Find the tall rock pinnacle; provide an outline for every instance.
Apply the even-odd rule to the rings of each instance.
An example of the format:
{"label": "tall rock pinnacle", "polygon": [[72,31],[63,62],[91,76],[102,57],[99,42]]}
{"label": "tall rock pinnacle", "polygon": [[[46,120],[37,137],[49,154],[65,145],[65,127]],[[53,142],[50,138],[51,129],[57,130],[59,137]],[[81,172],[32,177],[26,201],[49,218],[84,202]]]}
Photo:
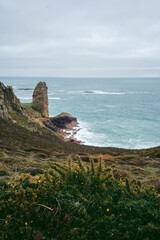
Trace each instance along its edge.
{"label": "tall rock pinnacle", "polygon": [[39,111],[42,115],[42,117],[49,117],[48,110],[48,95],[47,91],[48,89],[45,82],[39,82],[35,88],[33,94],[33,102],[34,106],[38,112]]}

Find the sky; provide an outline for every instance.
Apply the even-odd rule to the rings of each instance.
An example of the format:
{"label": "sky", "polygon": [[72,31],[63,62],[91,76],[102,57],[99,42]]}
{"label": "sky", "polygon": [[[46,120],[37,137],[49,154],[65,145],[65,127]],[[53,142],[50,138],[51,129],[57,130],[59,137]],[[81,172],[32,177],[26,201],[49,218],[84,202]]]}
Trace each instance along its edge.
{"label": "sky", "polygon": [[17,76],[62,77],[160,77],[160,0],[0,0],[0,76]]}

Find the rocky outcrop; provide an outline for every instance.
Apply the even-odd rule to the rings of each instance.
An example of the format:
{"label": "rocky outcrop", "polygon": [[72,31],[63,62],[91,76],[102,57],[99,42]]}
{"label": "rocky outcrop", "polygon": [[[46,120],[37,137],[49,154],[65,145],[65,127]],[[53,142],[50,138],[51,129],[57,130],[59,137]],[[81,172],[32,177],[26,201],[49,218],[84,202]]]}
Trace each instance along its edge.
{"label": "rocky outcrop", "polygon": [[1,81],[0,84],[0,117],[4,119],[12,119],[12,113],[15,112],[21,115],[26,116],[27,116],[27,114],[25,110],[21,105],[19,100],[15,95],[13,91],[12,87],[8,86],[6,87]]}
{"label": "rocky outcrop", "polygon": [[48,128],[53,131],[57,132],[63,137],[65,141],[70,142],[79,143],[83,143],[77,140],[75,137],[76,134],[79,129],[75,129],[72,127],[74,127],[78,124],[77,119],[68,113],[63,112],[63,113],[60,114],[54,117],[46,118],[43,119],[43,124]]}
{"label": "rocky outcrop", "polygon": [[42,117],[49,117],[48,110],[48,95],[47,91],[48,89],[45,82],[39,82],[34,90],[33,95],[33,109],[41,113]]}
{"label": "rocky outcrop", "polygon": [[[21,126],[26,126],[30,129],[37,131],[37,126],[44,126],[55,132],[57,132],[66,139],[66,136],[68,135],[67,131],[73,130],[73,137],[76,130],[72,129],[78,123],[76,118],[69,114],[64,112],[54,117],[48,117],[48,100],[47,87],[45,82],[39,82],[36,87],[33,94],[33,102],[26,104],[21,104],[19,100],[15,95],[13,91],[12,87],[7,87],[2,83],[0,81],[0,117],[6,120],[10,120],[15,123],[17,123]],[[75,142],[71,136],[67,138],[67,141]],[[18,116],[21,115],[22,117]]]}
{"label": "rocky outcrop", "polygon": [[47,119],[44,119],[43,124],[50,129],[54,131],[58,131],[60,129],[70,129],[74,127],[78,122],[77,123],[77,118],[74,117],[68,113],[64,113],[64,112],[54,117],[51,117]]}
{"label": "rocky outcrop", "polygon": [[77,123],[77,118],[74,117],[68,113],[67,113],[64,112],[52,118],[50,118],[51,122],[56,126],[59,128],[69,129],[70,128],[74,127],[78,122]]}

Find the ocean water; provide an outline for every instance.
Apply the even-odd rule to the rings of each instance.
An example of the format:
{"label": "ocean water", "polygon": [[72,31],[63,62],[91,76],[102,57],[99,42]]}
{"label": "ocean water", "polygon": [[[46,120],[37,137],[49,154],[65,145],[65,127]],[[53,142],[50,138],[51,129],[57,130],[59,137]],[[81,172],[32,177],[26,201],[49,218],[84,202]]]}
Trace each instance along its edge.
{"label": "ocean water", "polygon": [[15,93],[22,102],[31,102],[33,90],[39,81],[45,81],[48,87],[49,107],[49,112],[50,116],[54,116],[63,112],[68,112],[77,118],[79,123],[77,127],[78,131],[76,137],[77,139],[82,141],[87,145],[111,147],[116,147],[134,149],[148,148],[160,145],[160,78],[105,78],[36,78],[14,77],[0,77],[0,80],[6,85],[11,85],[13,88]]}

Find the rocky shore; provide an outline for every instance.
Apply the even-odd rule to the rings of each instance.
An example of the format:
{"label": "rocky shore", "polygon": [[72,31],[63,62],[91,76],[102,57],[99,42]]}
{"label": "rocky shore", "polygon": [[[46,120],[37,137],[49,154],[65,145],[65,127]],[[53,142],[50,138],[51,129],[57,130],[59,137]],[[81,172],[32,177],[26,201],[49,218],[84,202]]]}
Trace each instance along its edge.
{"label": "rocky shore", "polygon": [[76,135],[77,133],[80,129],[81,128],[77,128],[71,127],[72,128],[63,129],[59,129],[58,132],[63,138],[66,142],[70,142],[79,144],[83,144],[83,142],[76,139]]}
{"label": "rocky shore", "polygon": [[54,117],[51,117],[47,119],[46,118],[44,122],[43,120],[43,124],[50,129],[57,132],[63,137],[65,141],[70,142],[79,143],[79,144],[83,142],[77,140],[75,136],[76,136],[76,134],[79,129],[74,127],[78,126],[78,123],[77,118],[73,117],[71,114],[64,112]]}
{"label": "rocky shore", "polygon": [[68,113],[64,112],[54,117],[49,117],[48,102],[48,90],[47,86],[45,82],[39,82],[36,86],[33,93],[32,99],[32,103],[28,103],[22,104],[19,100],[15,95],[13,91],[12,87],[7,87],[2,83],[0,81],[0,117],[4,119],[9,120],[15,123],[17,123],[15,116],[17,113],[22,117],[26,118],[28,122],[29,121],[33,121],[41,125],[42,126],[49,128],[50,130],[58,133],[63,137],[65,141],[69,142],[78,143],[83,143],[79,141],[78,142],[75,136],[78,130],[78,129],[73,128],[78,124],[77,118]]}
{"label": "rocky shore", "polygon": [[76,137],[76,135],[79,130],[79,128],[74,128],[78,126],[78,123],[77,118],[74,117],[68,113],[63,112],[63,113],[60,114],[54,117],[50,117],[48,118],[42,119],[43,124],[48,128],[53,131],[57,132],[58,133],[62,136],[65,141],[75,143],[81,144],[82,142],[77,140]]}

